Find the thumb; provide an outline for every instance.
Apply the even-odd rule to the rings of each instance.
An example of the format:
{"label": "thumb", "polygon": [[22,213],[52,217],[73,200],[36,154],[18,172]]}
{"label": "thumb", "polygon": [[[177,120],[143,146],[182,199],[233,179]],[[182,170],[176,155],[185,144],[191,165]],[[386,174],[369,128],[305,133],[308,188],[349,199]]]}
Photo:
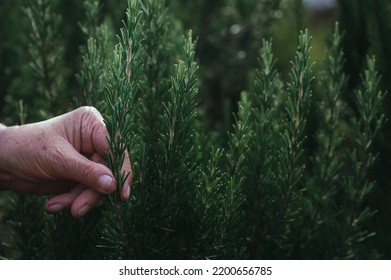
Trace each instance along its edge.
{"label": "thumb", "polygon": [[114,178],[110,169],[102,164],[92,161],[77,152],[77,151],[73,149],[67,153],[63,161],[63,168],[60,168],[58,176],[62,178],[78,182],[88,187],[88,188],[103,194],[110,194],[115,190],[116,186],[116,182]]}

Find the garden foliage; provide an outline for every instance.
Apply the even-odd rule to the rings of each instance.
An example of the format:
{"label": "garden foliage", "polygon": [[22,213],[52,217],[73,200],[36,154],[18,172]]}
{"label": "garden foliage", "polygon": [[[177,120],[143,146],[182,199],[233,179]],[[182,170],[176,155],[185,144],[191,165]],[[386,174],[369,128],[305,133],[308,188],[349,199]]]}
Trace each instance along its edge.
{"label": "garden foliage", "polygon": [[[79,106],[95,106],[103,113],[109,134],[108,139],[110,150],[106,157],[120,188],[128,175],[121,171],[125,151],[129,151],[133,172],[131,196],[128,202],[119,201],[119,189],[83,219],[75,220],[66,213],[50,216],[41,211],[44,198],[9,194],[7,233],[12,233],[12,237],[2,237],[0,252],[3,258],[40,259],[319,259],[372,258],[382,251],[367,249],[375,233],[370,226],[376,210],[367,206],[375,185],[371,172],[377,158],[374,144],[386,121],[381,109],[385,94],[380,88],[380,78],[374,57],[367,55],[360,82],[352,87],[349,83],[349,73],[345,73],[346,60],[343,49],[344,33],[336,23],[332,31],[321,71],[314,73],[311,55],[312,37],[306,29],[297,34],[297,50],[293,55],[288,79],[277,70],[272,38],[274,23],[284,11],[285,0],[242,1],[191,1],[185,4],[180,1],[136,0],[121,1],[119,7],[128,9],[121,26],[110,20],[107,6],[96,0],[68,1],[80,15],[78,37],[74,30],[66,30],[66,14],[60,15],[59,11],[66,1],[36,0],[18,2],[26,6],[13,14],[24,18],[26,29],[21,37],[6,34],[10,39],[9,44],[21,43],[24,47],[13,50],[5,44],[0,55],[6,56],[2,85],[13,98],[25,98],[24,102],[17,102],[20,122],[31,121],[52,116]],[[191,19],[201,24],[194,26],[194,33],[183,31],[190,18],[181,18],[188,11],[199,11]],[[207,120],[216,118],[211,111],[212,107],[222,116],[226,110],[234,117],[231,125],[230,116],[217,125]],[[222,101],[221,92],[241,98],[232,106]],[[12,66],[10,54],[29,61],[18,67]],[[208,38],[202,37],[203,28],[212,29]],[[9,1],[4,1],[1,12],[9,10]],[[213,86],[217,76],[225,83]],[[76,44],[79,55],[71,58]],[[40,97],[29,97],[25,92],[30,91]],[[202,59],[197,58],[198,51],[204,54]],[[207,67],[207,60],[214,66]]]}

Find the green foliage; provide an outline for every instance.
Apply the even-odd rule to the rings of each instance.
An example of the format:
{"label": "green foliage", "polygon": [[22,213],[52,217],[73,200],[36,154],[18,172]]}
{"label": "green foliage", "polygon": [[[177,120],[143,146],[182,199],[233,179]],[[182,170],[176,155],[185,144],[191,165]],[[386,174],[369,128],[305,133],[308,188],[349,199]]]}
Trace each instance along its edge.
{"label": "green foliage", "polygon": [[[340,172],[346,168],[344,161],[346,154],[343,143],[345,135],[342,127],[345,123],[346,119],[346,106],[341,98],[347,86],[347,76],[343,73],[344,57],[341,48],[342,38],[338,24],[336,24],[325,63],[326,67],[321,74],[321,86],[325,89],[319,105],[319,119],[321,127],[316,134],[317,149],[311,160],[313,168],[313,178],[307,184],[308,199],[306,202],[308,208],[303,210],[307,220],[310,224],[310,226],[303,243],[307,251],[308,256],[314,252],[325,258],[333,258],[335,249],[331,246],[336,242],[337,237],[332,239],[329,235],[333,230],[333,223],[336,216],[341,213],[340,209],[336,209],[333,205],[337,195],[343,187],[340,180]],[[312,239],[312,244],[308,243]]]}
{"label": "green foliage", "polygon": [[370,149],[375,137],[384,124],[384,116],[379,112],[384,98],[384,93],[378,89],[380,78],[375,66],[375,58],[368,58],[367,62],[368,64],[363,76],[363,89],[356,90],[357,101],[358,117],[353,120],[352,128],[353,128],[352,136],[354,137],[355,146],[350,152],[348,163],[352,169],[352,173],[344,178],[343,183],[345,184],[346,198],[342,207],[344,214],[349,213],[343,219],[343,233],[340,241],[341,245],[339,249],[343,253],[337,252],[343,257],[354,257],[357,253],[353,250],[357,250],[357,246],[353,246],[355,242],[361,242],[374,234],[363,227],[363,223],[374,214],[374,211],[363,205],[364,200],[372,190],[375,184],[368,179],[368,172],[375,161],[377,156],[372,153]]}
{"label": "green foliage", "polygon": [[[315,90],[317,72],[312,72],[311,37],[306,30],[299,34],[298,46],[287,82],[277,67],[272,43],[273,23],[279,19],[285,1],[278,0],[246,1],[193,1],[127,0],[128,9],[115,46],[108,10],[100,1],[88,0],[79,5],[85,16],[75,22],[85,43],[79,49],[79,64],[69,66],[63,59],[69,47],[66,37],[59,33],[58,1],[36,1],[24,9],[33,29],[29,47],[36,85],[41,97],[38,109],[34,104],[29,110],[42,110],[49,116],[68,109],[64,101],[73,99],[77,105],[93,105],[103,113],[109,134],[107,160],[119,186],[115,193],[104,200],[101,206],[77,222],[65,214],[50,216],[41,213],[42,199],[22,196],[12,198],[10,226],[14,237],[0,248],[4,258],[45,259],[300,259],[371,258],[376,252],[367,249],[375,230],[369,226],[376,210],[367,203],[376,183],[371,172],[378,156],[374,145],[386,121],[381,108],[386,95],[380,89],[380,77],[373,58],[369,58],[359,87],[354,87],[354,96],[347,98],[352,86],[348,87],[350,73],[345,74],[346,59],[343,50],[344,36],[336,23],[319,77],[319,90]],[[233,125],[227,116],[224,124],[212,131],[209,119],[229,109],[230,105],[223,106],[226,96],[240,94],[240,102],[234,104]],[[128,175],[121,170],[126,152],[130,155],[133,173],[130,201],[121,201],[119,194]],[[71,96],[65,95],[71,73],[80,89]],[[184,38],[182,28],[194,25],[189,20],[199,22]],[[292,1],[291,5],[303,14],[303,1]],[[25,121],[25,109],[22,102],[18,106],[21,123]],[[182,23],[173,15],[182,10]],[[303,18],[297,18],[297,28],[301,30]],[[192,17],[187,17],[190,12],[199,11]]]}
{"label": "green foliage", "polygon": [[207,1],[186,1],[170,0],[173,11],[181,20],[186,28],[193,29],[194,34],[198,39],[197,51],[200,65],[200,78],[203,82],[200,86],[200,91],[208,119],[208,127],[222,127],[222,133],[231,128],[232,122],[231,112],[225,113],[230,108],[237,108],[236,102],[240,99],[240,92],[247,88],[252,71],[256,66],[256,61],[263,38],[271,36],[274,22],[282,16],[282,9],[286,0],[263,0],[259,1],[247,0],[233,0],[225,1],[221,0]]}
{"label": "green foliage", "polygon": [[107,75],[108,56],[110,45],[111,45],[109,27],[108,23],[97,23],[100,16],[101,6],[98,1],[90,0],[84,2],[86,17],[85,23],[80,23],[80,27],[87,38],[87,46],[81,49],[83,62],[81,65],[80,74],[76,74],[76,78],[81,89],[81,96],[77,96],[77,104],[82,105],[95,106],[99,111],[103,110],[103,104],[97,101],[103,101],[104,88],[108,74]]}
{"label": "green foliage", "polygon": [[111,74],[106,87],[105,102],[106,124],[109,135],[108,140],[110,150],[107,155],[108,163],[115,177],[118,187],[110,201],[115,215],[108,213],[106,216],[109,229],[107,239],[114,243],[112,247],[124,253],[116,252],[114,256],[121,258],[131,257],[129,244],[127,239],[126,224],[129,219],[126,219],[127,205],[120,202],[120,192],[126,180],[132,174],[123,172],[122,169],[129,144],[131,138],[131,134],[134,129],[135,99],[142,70],[140,48],[142,41],[142,37],[141,14],[138,2],[129,0],[128,3],[127,17],[126,22],[121,30],[121,36],[118,36],[119,43],[115,46],[113,61],[111,67]]}
{"label": "green foliage", "polygon": [[[60,43],[60,27],[62,23],[61,17],[54,11],[58,1],[42,0],[24,10],[31,24],[31,42],[28,49],[32,59],[32,67],[36,76],[36,80],[37,90],[47,101],[48,110],[55,114],[59,113],[57,102],[62,100],[64,93],[61,92],[63,80],[60,74],[63,69],[63,49],[59,47]],[[48,116],[54,116],[50,114]]]}

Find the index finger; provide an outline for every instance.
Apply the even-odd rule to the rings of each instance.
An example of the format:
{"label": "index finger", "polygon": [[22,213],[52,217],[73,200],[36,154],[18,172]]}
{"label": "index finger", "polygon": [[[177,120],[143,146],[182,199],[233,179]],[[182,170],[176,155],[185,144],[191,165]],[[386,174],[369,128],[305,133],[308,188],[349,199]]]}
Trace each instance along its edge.
{"label": "index finger", "polygon": [[[83,118],[82,131],[83,136],[82,137],[82,153],[96,153],[103,158],[106,158],[106,153],[110,151],[108,141],[107,142],[108,133],[102,116],[99,111],[92,107],[88,107],[89,109],[86,113],[85,117]],[[124,183],[121,187],[120,198],[124,201],[128,199],[130,194],[130,187],[132,180],[132,172],[130,160],[128,151],[125,151],[124,160],[120,172],[127,177]]]}
{"label": "index finger", "polygon": [[103,118],[99,111],[93,107],[83,107],[84,110],[82,118],[81,131],[81,139],[82,143],[81,148],[81,152],[85,154],[94,154],[96,151],[101,157],[105,158],[106,154],[109,150],[109,145],[107,140],[108,134]]}

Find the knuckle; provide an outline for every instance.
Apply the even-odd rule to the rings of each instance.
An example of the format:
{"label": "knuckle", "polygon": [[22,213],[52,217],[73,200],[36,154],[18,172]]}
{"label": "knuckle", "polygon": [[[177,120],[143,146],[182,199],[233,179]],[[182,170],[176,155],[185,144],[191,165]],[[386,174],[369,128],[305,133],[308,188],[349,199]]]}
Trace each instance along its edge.
{"label": "knuckle", "polygon": [[93,125],[93,126],[97,125],[99,127],[104,127],[104,123],[102,114],[94,107],[90,106],[83,106],[78,109],[81,117],[82,123],[87,126]]}
{"label": "knuckle", "polygon": [[80,112],[85,114],[89,114],[95,111],[98,111],[95,107],[91,106],[82,106],[78,108],[77,111],[81,111]]}
{"label": "knuckle", "polygon": [[89,116],[96,117],[96,118],[101,119],[102,117],[101,113],[94,107],[92,106],[84,106],[83,108],[82,106],[83,113]]}

